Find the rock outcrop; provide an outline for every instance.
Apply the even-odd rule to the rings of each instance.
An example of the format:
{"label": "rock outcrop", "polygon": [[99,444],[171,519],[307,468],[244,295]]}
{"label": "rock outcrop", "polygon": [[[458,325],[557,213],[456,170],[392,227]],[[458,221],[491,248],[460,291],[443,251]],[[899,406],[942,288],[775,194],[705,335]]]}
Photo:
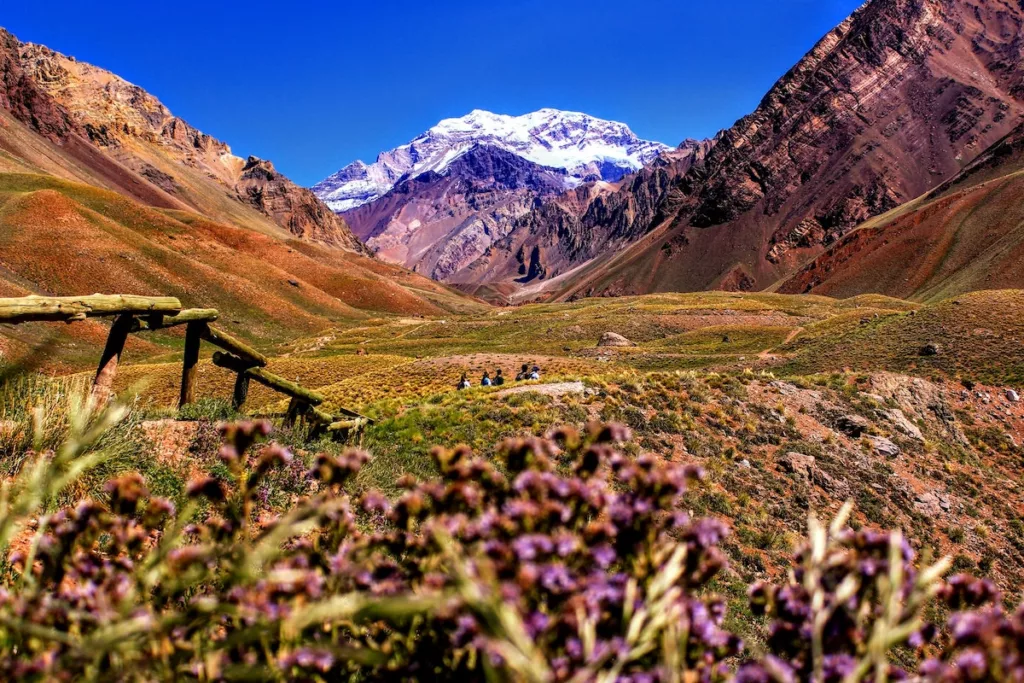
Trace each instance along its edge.
{"label": "rock outcrop", "polygon": [[636,344],[620,334],[613,332],[604,332],[596,345],[599,347],[628,347],[635,346]]}
{"label": "rock outcrop", "polygon": [[336,245],[349,250],[369,254],[369,250],[352,233],[342,218],[336,215],[308,189],[299,186],[275,170],[273,163],[250,155],[235,185],[239,198],[251,205],[296,236],[313,241]]}

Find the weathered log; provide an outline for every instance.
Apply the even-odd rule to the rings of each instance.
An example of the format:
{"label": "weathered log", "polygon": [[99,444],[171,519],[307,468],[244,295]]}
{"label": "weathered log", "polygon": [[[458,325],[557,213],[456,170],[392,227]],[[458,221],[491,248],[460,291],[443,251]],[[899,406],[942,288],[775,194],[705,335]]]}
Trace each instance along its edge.
{"label": "weathered log", "polygon": [[268,360],[266,356],[260,353],[248,345],[220,329],[206,325],[203,334],[203,339],[216,346],[237,356],[253,365],[262,367],[267,365]]}
{"label": "weathered log", "polygon": [[133,319],[132,314],[123,314],[116,317],[111,326],[96,374],[91,393],[91,403],[96,408],[101,408],[107,404],[112,393],[113,382],[124,346],[132,327]]}
{"label": "weathered log", "polygon": [[69,297],[56,297],[30,296],[15,298],[0,298],[0,322],[17,323],[32,321],[71,321],[83,319],[87,317],[119,315],[123,314],[174,313],[180,311],[182,306],[179,300],[173,297],[149,297],[129,295],[109,295],[96,294],[87,296]]}
{"label": "weathered log", "polygon": [[324,402],[324,396],[285,379],[261,367],[255,367],[245,360],[222,352],[214,352],[213,357],[214,365],[239,373],[243,373],[252,379],[272,389],[311,406],[315,406]]}
{"label": "weathered log", "polygon": [[181,387],[179,401],[179,408],[194,402],[197,376],[197,366],[199,358],[202,331],[205,326],[205,322],[189,322],[186,328]]}
{"label": "weathered log", "polygon": [[185,309],[176,314],[164,314],[158,313],[135,319],[137,323],[134,332],[151,331],[158,330],[195,322],[211,322],[218,319],[220,313],[215,309]]}
{"label": "weathered log", "polygon": [[359,413],[343,407],[338,407],[337,410],[340,415],[347,417],[366,420],[368,423],[372,424],[374,421]]}

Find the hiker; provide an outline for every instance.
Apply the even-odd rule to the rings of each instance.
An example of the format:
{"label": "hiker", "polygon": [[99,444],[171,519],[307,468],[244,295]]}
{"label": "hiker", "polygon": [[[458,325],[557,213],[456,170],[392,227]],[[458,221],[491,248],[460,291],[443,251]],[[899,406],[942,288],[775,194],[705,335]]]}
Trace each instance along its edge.
{"label": "hiker", "polygon": [[494,386],[502,386],[505,382],[505,380],[500,367],[496,372],[493,382]]}
{"label": "hiker", "polygon": [[528,379],[529,375],[528,366],[527,364],[523,364],[520,372],[516,376],[515,381],[524,381]]}
{"label": "hiker", "polygon": [[457,389],[460,390],[467,389],[471,387],[470,381],[468,379],[466,373],[463,373],[457,386]]}
{"label": "hiker", "polygon": [[488,372],[484,370],[483,376],[481,382],[481,386],[492,386],[492,381]]}
{"label": "hiker", "polygon": [[540,380],[540,370],[538,365],[534,365],[529,375],[529,380]]}

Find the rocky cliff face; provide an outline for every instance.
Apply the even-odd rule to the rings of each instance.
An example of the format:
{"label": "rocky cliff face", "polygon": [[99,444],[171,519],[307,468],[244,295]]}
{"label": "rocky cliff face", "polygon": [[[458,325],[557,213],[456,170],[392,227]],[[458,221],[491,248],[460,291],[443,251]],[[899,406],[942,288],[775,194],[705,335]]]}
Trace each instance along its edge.
{"label": "rocky cliff face", "polygon": [[31,124],[39,133],[52,141],[56,141],[74,133],[84,132],[76,124],[66,110],[61,107],[42,89],[38,86],[22,66],[20,52],[23,46],[12,34],[0,29],[0,107],[8,110],[18,119]]}
{"label": "rocky cliff face", "polygon": [[157,99],[142,89],[107,71],[63,55],[43,46],[22,43],[0,28],[0,105],[25,125],[65,148],[91,172],[92,179],[154,206],[196,211],[215,219],[235,222],[267,232],[282,228],[297,236],[352,249],[363,249],[345,224],[312,194],[281,175],[233,155],[227,144],[201,132],[173,114]]}
{"label": "rocky cliff face", "polygon": [[502,149],[485,145],[475,145],[450,162],[442,172],[431,171],[402,180],[380,198],[346,213],[346,218],[358,236],[383,259],[402,264],[438,280],[450,280],[485,252],[492,242],[505,236],[516,218],[527,212],[538,203],[563,191],[565,187],[566,175],[564,171],[540,166]]}
{"label": "rocky cliff face", "polygon": [[343,219],[335,214],[308,189],[298,186],[276,170],[271,162],[250,156],[246,162],[235,185],[240,200],[254,206],[292,234],[305,239],[342,247],[352,251],[369,254],[369,250],[351,231]]}
{"label": "rocky cliff face", "polygon": [[755,289],[767,286],[871,216],[878,215],[940,184],[1017,124],[1024,112],[1024,10],[1020,3],[997,0],[872,0],[830,33],[770,90],[756,110],[721,134],[713,150],[678,181],[676,190],[665,195],[659,215],[672,214],[639,243],[573,280],[562,296],[731,287],[738,282]]}

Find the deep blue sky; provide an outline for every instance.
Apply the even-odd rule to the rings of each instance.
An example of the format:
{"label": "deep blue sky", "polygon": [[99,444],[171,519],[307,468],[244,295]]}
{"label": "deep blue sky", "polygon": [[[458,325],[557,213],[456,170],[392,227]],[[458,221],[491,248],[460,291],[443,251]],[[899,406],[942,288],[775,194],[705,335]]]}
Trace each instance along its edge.
{"label": "deep blue sky", "polygon": [[766,90],[823,35],[859,5],[861,0],[366,0],[356,2],[179,0],[169,3],[110,0],[84,7],[80,0],[10,1],[0,11],[0,24],[23,40],[40,43],[108,69],[147,89],[193,125],[229,143],[236,154],[266,157],[299,183],[311,184],[358,157],[371,162],[378,152],[406,142],[444,117],[460,116],[475,108],[516,115],[544,107],[566,108],[628,123],[640,136],[675,145],[686,137],[711,136],[754,108]]}

